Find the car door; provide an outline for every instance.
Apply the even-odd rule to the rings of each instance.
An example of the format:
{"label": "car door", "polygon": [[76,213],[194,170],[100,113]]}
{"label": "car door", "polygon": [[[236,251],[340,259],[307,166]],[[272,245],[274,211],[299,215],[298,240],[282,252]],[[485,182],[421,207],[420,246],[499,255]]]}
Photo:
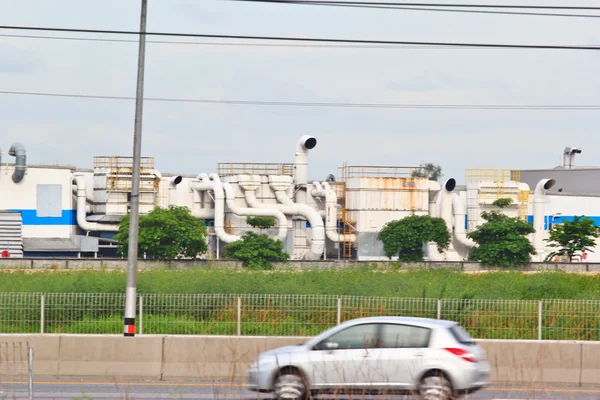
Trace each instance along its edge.
{"label": "car door", "polygon": [[426,364],[429,341],[432,331],[428,328],[410,325],[388,323],[381,326],[380,345],[381,350],[380,361],[380,366],[385,372],[386,386],[399,388],[401,389],[410,388],[426,367]]}
{"label": "car door", "polygon": [[375,379],[379,380],[375,369],[377,360],[373,357],[373,352],[377,351],[377,341],[379,324],[370,323],[351,326],[333,334],[314,346],[309,355],[309,371],[310,379],[314,388],[334,388],[361,387],[367,385]]}

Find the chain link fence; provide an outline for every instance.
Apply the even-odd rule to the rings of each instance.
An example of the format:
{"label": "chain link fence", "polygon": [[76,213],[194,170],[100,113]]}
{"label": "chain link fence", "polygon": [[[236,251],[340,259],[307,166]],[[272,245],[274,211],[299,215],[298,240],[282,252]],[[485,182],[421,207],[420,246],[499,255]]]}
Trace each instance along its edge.
{"label": "chain link fence", "polygon": [[[137,328],[139,334],[183,334],[313,336],[344,321],[360,317],[390,315],[433,318],[457,321],[476,338],[489,339],[584,340],[600,340],[600,300],[502,300],[401,298],[316,295],[259,295],[207,294],[139,294],[137,304]],[[53,333],[122,334],[125,294],[71,293],[0,293],[0,333]]]}

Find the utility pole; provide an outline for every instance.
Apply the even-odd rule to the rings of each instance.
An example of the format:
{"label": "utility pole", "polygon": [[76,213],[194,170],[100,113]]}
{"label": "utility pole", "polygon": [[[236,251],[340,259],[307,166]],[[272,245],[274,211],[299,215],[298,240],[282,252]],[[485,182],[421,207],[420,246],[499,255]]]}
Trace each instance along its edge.
{"label": "utility pole", "polygon": [[141,166],[141,149],[142,127],[144,75],[146,30],[147,0],[141,0],[141,7],[140,29],[139,44],[136,101],[133,151],[133,163],[131,197],[130,208],[130,218],[128,252],[128,261],[125,310],[124,327],[124,336],[135,336],[135,325],[137,293],[136,284],[138,250],[139,220],[140,172]]}

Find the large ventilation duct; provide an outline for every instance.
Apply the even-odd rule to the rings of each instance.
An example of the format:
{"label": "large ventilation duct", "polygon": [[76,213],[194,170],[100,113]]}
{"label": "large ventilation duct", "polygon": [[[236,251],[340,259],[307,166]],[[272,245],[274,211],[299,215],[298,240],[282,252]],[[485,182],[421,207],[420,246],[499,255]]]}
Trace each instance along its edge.
{"label": "large ventilation duct", "polygon": [[438,195],[436,202],[437,204],[437,216],[441,218],[445,221],[449,231],[452,231],[453,224],[452,207],[452,192],[456,186],[456,182],[454,178],[450,178],[443,184],[442,189]]}
{"label": "large ventilation duct", "polygon": [[541,179],[538,183],[535,188],[533,199],[533,226],[535,230],[533,234],[533,245],[540,259],[541,258],[545,248],[543,242],[544,236],[545,202],[545,196],[547,191],[555,185],[556,181],[553,179]]}
{"label": "large ventilation duct", "polygon": [[77,222],[80,228],[85,231],[102,231],[117,232],[119,228],[118,224],[103,224],[95,222],[88,222],[86,219],[86,208],[87,206],[85,177],[80,173],[74,173],[73,180],[76,186],[77,194],[77,208],[76,212],[77,218]]}
{"label": "large ventilation duct", "polygon": [[16,157],[15,166],[15,170],[12,176],[13,183],[20,183],[23,179],[25,174],[26,168],[26,152],[25,148],[23,144],[17,142],[12,145],[9,150],[8,155]]}
{"label": "large ventilation duct", "polygon": [[[214,194],[214,200],[215,204],[214,213],[214,227],[217,237],[225,243],[231,243],[240,239],[240,236],[228,234],[224,228],[224,210],[225,196],[223,187],[220,180],[214,181],[215,180],[210,180],[207,174],[202,173],[197,176],[198,181],[191,182],[190,186],[193,190],[200,191],[205,191],[212,190]],[[196,216],[199,214],[194,214],[192,215]]]}
{"label": "large ventilation duct", "polygon": [[[288,227],[287,229],[288,220],[282,211],[274,209],[264,209],[240,207],[235,202],[235,194],[232,185],[227,182],[223,184],[225,190],[228,208],[235,214],[239,216],[254,216],[273,217],[278,220],[278,226],[279,230],[277,238],[282,242],[286,240]],[[220,177],[211,175],[214,181],[218,181]]]}
{"label": "large ventilation duct", "polygon": [[260,184],[260,179],[256,176],[251,178],[240,176],[240,185],[245,192],[246,203],[252,208],[277,209],[281,211],[286,215],[297,216],[301,216],[307,219],[311,225],[312,229],[312,236],[311,245],[309,251],[304,254],[303,258],[307,260],[319,260],[324,252],[325,238],[324,224],[319,212],[305,204],[296,204],[290,199],[287,191],[291,185],[291,181],[290,177],[281,177],[281,179],[274,179],[275,177],[270,176],[270,185],[276,194],[276,198],[282,204],[265,204],[258,201],[255,194]]}
{"label": "large ventilation duct", "polygon": [[318,183],[320,182],[313,182],[313,188],[310,194],[314,197],[324,197],[326,206],[326,226],[325,230],[327,238],[333,242],[356,242],[356,237],[354,234],[346,235],[339,233],[337,227],[337,208],[338,210],[337,196],[335,192],[331,187],[328,182]]}
{"label": "large ventilation duct", "polygon": [[174,176],[169,179],[168,192],[168,205],[177,205],[177,185],[179,185],[182,181],[182,176]]}
{"label": "large ventilation duct", "polygon": [[318,141],[312,136],[306,135],[301,137],[297,143],[295,157],[295,181],[297,190],[296,193],[296,203],[302,204],[306,204],[308,187],[308,151],[314,148]]}
{"label": "large ventilation duct", "polygon": [[467,237],[466,227],[465,229],[466,208],[461,198],[457,193],[453,193],[451,197],[453,213],[454,215],[454,239],[462,246],[468,251],[474,247],[476,243]]}

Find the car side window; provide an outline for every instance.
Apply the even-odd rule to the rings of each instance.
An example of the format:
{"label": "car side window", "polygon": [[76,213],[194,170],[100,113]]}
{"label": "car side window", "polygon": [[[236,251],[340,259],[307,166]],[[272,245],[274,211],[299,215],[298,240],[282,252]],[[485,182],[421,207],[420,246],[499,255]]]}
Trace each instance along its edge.
{"label": "car side window", "polygon": [[362,324],[347,328],[332,335],[315,346],[315,350],[327,350],[338,349],[342,350],[347,349],[366,349],[378,347],[376,342],[377,336],[378,324]]}
{"label": "car side window", "polygon": [[381,339],[381,347],[386,348],[419,348],[428,347],[431,330],[427,328],[408,325],[394,324],[386,324],[382,326]]}

